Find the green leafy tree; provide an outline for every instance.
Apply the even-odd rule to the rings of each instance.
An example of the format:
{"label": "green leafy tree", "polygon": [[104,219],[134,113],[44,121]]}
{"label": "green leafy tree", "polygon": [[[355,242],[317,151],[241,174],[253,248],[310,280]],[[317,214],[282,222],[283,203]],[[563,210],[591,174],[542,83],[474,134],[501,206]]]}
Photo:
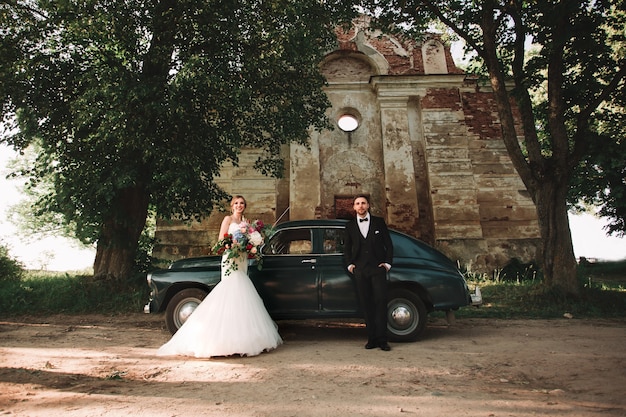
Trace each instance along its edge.
{"label": "green leafy tree", "polygon": [[[609,221],[605,227],[607,234],[623,237],[626,233],[626,163],[626,114],[623,103],[620,109],[608,113],[609,120],[601,121],[598,127],[597,136],[591,145],[589,154],[584,157],[579,165],[573,178],[569,199],[575,211],[588,211],[589,207],[598,208],[595,213]],[[625,102],[622,96],[621,103]]]}
{"label": "green leafy tree", "polygon": [[280,146],[288,142],[307,143],[308,129],[328,128],[325,111],[330,105],[322,89],[324,82],[317,65],[335,41],[333,30],[339,22],[349,19],[351,10],[340,1],[240,0],[130,0],[121,2],[109,0],[17,0],[0,2],[0,78],[0,99],[4,129],[0,140],[22,150],[34,143],[42,149],[34,163],[20,174],[29,177],[33,185],[49,179],[52,188],[39,199],[38,206],[43,211],[59,213],[84,242],[97,242],[94,276],[114,280],[128,278],[148,212],[154,206],[159,216],[188,219],[206,215],[227,194],[213,182],[224,163],[236,163],[241,149],[246,147],[264,150],[255,167],[267,175],[281,176],[283,164],[279,156]]}
{"label": "green leafy tree", "polygon": [[13,282],[20,281],[24,274],[24,267],[21,262],[11,257],[10,255],[8,246],[5,245],[4,242],[0,241],[0,284],[4,282]]}
{"label": "green leafy tree", "polygon": [[[568,218],[567,197],[576,167],[593,152],[601,123],[624,123],[615,113],[621,108],[613,101],[624,96],[626,65],[624,48],[624,1],[582,0],[547,0],[543,1],[497,0],[468,1],[464,0],[392,0],[366,5],[385,23],[400,23],[418,33],[433,19],[440,21],[462,39],[484,69],[493,90],[501,125],[503,139],[513,164],[529,192],[536,206],[542,243],[540,255],[546,287],[576,296],[580,290],[576,277],[576,266]],[[522,126],[516,125],[515,112],[520,116]]]}

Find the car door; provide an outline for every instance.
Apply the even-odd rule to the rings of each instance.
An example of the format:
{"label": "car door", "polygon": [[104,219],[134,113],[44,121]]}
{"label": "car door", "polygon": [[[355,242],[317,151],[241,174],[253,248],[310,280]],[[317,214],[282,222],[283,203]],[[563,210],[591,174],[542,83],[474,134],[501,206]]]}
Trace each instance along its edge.
{"label": "car door", "polygon": [[269,313],[276,318],[301,318],[314,316],[319,310],[318,277],[317,262],[319,255],[315,255],[313,249],[312,230],[308,227],[294,227],[296,228],[282,229],[277,231],[263,248],[263,258],[262,269],[258,270],[253,266],[249,272],[250,276],[263,300]]}
{"label": "car door", "polygon": [[345,227],[329,227],[318,228],[316,237],[321,244],[320,250],[321,254],[317,263],[320,280],[320,308],[320,315],[359,316],[359,306],[354,279],[345,268],[343,260],[343,251],[345,235]]}

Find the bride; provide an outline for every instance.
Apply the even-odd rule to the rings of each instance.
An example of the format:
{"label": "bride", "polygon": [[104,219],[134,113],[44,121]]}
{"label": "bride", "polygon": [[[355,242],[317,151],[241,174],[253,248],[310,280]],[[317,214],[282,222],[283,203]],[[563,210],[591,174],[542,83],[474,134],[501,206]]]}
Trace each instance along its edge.
{"label": "bride", "polygon": [[[222,279],[199,305],[169,341],[158,349],[157,355],[164,356],[182,355],[201,358],[232,355],[253,356],[274,349],[283,342],[257,291],[247,274],[248,263],[246,251],[241,256],[229,258],[227,250],[222,257]],[[227,234],[234,234],[245,220],[243,214],[246,207],[245,199],[238,195],[231,200],[231,214],[223,219],[219,234],[220,238]]]}

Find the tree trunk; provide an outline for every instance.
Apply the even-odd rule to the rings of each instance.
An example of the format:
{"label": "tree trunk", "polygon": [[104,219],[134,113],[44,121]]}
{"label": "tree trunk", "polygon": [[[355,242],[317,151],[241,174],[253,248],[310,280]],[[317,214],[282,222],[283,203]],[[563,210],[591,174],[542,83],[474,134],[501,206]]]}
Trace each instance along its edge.
{"label": "tree trunk", "polygon": [[[529,92],[524,86],[525,74],[522,67],[523,59],[515,61],[519,67],[513,66],[514,78],[516,84],[518,109],[521,115],[525,139],[526,155],[521,148],[512,106],[511,96],[507,90],[504,73],[501,66],[497,52],[497,41],[498,21],[493,19],[496,14],[490,12],[484,12],[480,23],[483,30],[484,49],[481,54],[489,70],[491,86],[494,92],[502,129],[503,139],[514,166],[532,197],[536,207],[542,244],[539,260],[542,266],[545,287],[570,295],[579,296],[580,290],[576,275],[576,263],[569,224],[566,200],[572,170],[568,152],[568,139],[562,116],[565,107],[559,100],[555,100],[551,109],[560,117],[552,117],[551,146],[553,153],[549,158],[544,157],[541,151],[542,147],[538,139]],[[496,10],[497,3],[489,0],[486,5],[488,11]],[[551,78],[548,85],[561,85],[558,78]]]}
{"label": "tree trunk", "polygon": [[112,216],[103,224],[101,235],[98,241],[96,255],[94,263],[94,278],[115,281],[121,281],[129,278],[133,272],[135,257],[138,246],[138,242],[147,218],[149,196],[146,190],[142,187],[137,186],[120,190],[112,203]]}
{"label": "tree trunk", "polygon": [[[119,280],[127,279],[132,273],[140,236],[145,225],[150,197],[144,186],[136,185],[119,191],[111,205],[111,216],[103,223],[101,236],[98,241],[94,269],[95,279]],[[147,100],[154,103],[165,103],[168,78],[170,71],[179,16],[176,0],[161,0],[156,3],[152,28],[153,36],[143,64],[142,76],[146,85],[150,86],[147,92]],[[153,135],[159,136],[156,129],[164,123],[163,118],[158,109],[147,113],[142,120],[154,129]],[[150,178],[147,172],[144,178]]]}
{"label": "tree trunk", "polygon": [[555,290],[566,295],[578,296],[581,292],[576,273],[577,267],[571,236],[566,201],[568,186],[567,182],[561,183],[550,181],[540,185],[535,195],[539,226],[542,239],[542,247],[541,260],[544,277],[544,286],[550,290]]}

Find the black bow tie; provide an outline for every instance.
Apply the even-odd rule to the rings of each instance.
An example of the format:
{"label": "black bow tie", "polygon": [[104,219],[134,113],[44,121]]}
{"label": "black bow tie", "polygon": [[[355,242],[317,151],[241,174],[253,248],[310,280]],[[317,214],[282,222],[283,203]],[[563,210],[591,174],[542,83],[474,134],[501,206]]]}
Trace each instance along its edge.
{"label": "black bow tie", "polygon": [[359,222],[364,222],[368,221],[368,218],[361,218],[360,217]]}

